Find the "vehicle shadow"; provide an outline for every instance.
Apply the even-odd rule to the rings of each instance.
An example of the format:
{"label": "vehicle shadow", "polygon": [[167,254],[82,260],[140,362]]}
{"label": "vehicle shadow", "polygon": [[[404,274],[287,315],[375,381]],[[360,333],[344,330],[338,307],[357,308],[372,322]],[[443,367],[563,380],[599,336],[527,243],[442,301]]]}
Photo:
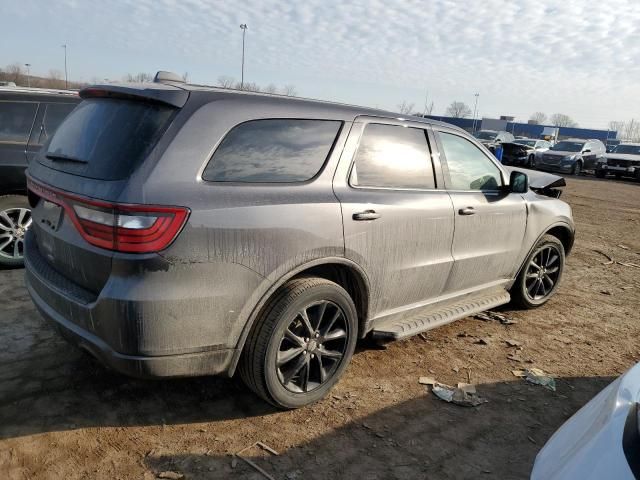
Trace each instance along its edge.
{"label": "vehicle shadow", "polygon": [[[571,415],[614,379],[610,377],[559,378],[557,393],[518,381],[478,385],[478,391],[489,403],[476,408],[465,408],[443,402],[428,394],[357,419],[336,430],[273,456],[254,446],[243,454],[275,479],[334,479],[493,478],[508,479],[529,477],[536,454],[556,429]],[[177,472],[190,479],[260,479],[265,478],[241,460],[232,463],[231,455],[207,454],[151,454],[145,458],[145,465],[153,473],[168,471]],[[265,431],[264,436],[251,441],[263,441],[270,434]]]}

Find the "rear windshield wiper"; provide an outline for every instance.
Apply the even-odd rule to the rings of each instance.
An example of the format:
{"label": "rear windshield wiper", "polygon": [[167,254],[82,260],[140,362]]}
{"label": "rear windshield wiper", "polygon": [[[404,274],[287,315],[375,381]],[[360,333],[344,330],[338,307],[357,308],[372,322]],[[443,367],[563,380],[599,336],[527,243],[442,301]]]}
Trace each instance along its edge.
{"label": "rear windshield wiper", "polygon": [[87,162],[89,161],[78,158],[62,154],[52,153],[48,153],[44,156],[49,159],[56,161],[66,161],[80,163],[89,163]]}

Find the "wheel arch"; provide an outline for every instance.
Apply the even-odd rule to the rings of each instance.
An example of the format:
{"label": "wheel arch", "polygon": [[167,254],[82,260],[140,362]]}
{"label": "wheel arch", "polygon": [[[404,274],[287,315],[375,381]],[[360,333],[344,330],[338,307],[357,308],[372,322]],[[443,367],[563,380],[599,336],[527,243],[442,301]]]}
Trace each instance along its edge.
{"label": "wheel arch", "polygon": [[258,317],[268,300],[281,286],[291,279],[310,276],[323,278],[335,282],[346,290],[354,302],[358,316],[358,334],[361,338],[366,332],[369,303],[370,287],[367,275],[361,267],[354,262],[343,257],[330,257],[314,260],[298,266],[282,276],[270,286],[254,307],[248,317],[239,339],[228,370],[228,375],[233,377],[248,337]]}
{"label": "wheel arch", "polygon": [[568,255],[571,251],[573,246],[575,233],[568,223],[558,222],[557,223],[550,225],[539,234],[526,254],[514,277],[514,281],[516,279],[524,267],[527,259],[541,239],[546,235],[551,235],[559,239],[562,244],[565,251],[565,255]]}

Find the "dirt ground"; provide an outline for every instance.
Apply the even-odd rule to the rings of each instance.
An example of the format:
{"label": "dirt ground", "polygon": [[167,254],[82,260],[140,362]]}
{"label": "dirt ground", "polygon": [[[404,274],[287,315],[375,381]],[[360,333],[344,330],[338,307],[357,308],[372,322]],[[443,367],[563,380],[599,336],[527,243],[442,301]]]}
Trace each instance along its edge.
{"label": "dirt ground", "polygon": [[[510,326],[468,318],[413,339],[389,345],[386,349],[360,346],[346,375],[327,399],[298,411],[280,412],[266,406],[234,380],[214,378],[155,381],[133,380],[105,370],[84,354],[69,347],[35,311],[24,288],[22,270],[0,270],[0,477],[11,479],[62,478],[154,479],[159,472],[174,471],[189,479],[262,479],[261,475],[240,461],[233,469],[230,454],[261,440],[279,452],[275,457],[255,447],[245,454],[276,479],[292,479],[528,478],[536,454],[553,432],[568,418],[613,379],[640,359],[640,269],[615,263],[609,265],[600,250],[617,261],[640,264],[640,183],[571,178],[562,198],[572,205],[577,225],[577,241],[558,294],[546,306],[534,311],[501,311],[518,322]],[[417,382],[424,374],[450,384],[467,381],[468,376],[488,403],[476,408],[465,408],[442,402]],[[528,384],[512,375],[512,369],[535,365],[557,377],[557,392]],[[504,343],[507,338],[523,344],[520,352]],[[506,358],[514,352],[521,362]]]}

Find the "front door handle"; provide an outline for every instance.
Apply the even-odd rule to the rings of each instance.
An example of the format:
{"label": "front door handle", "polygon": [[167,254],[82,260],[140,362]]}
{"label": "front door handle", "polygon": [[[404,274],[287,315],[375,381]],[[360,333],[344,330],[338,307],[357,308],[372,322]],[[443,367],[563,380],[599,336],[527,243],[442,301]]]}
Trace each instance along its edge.
{"label": "front door handle", "polygon": [[374,220],[380,218],[381,215],[373,210],[367,210],[363,212],[354,213],[351,218],[355,221],[367,221]]}
{"label": "front door handle", "polygon": [[474,215],[476,213],[474,208],[470,206],[468,207],[467,207],[459,209],[458,213],[461,215],[466,215],[466,216],[470,215]]}

